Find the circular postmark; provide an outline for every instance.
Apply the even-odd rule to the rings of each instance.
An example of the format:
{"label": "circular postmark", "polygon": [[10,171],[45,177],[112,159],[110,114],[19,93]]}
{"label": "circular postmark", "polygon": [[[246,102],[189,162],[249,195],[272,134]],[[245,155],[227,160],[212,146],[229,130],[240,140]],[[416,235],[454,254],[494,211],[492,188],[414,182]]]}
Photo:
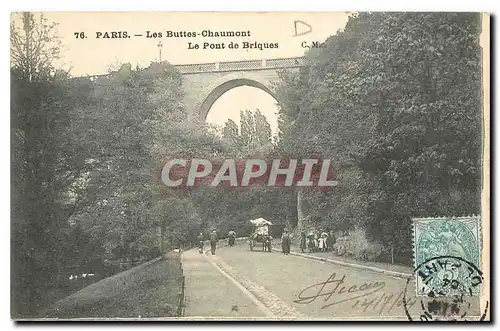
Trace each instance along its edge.
{"label": "circular postmark", "polygon": [[[410,321],[416,320],[425,321],[457,321],[476,320],[479,313],[479,296],[481,285],[484,280],[482,273],[474,264],[460,257],[452,256],[440,256],[426,260],[415,268],[413,276],[407,279],[406,286],[403,295],[403,306],[407,316]],[[415,277],[416,294],[419,307],[417,316],[412,316],[408,310],[407,303],[409,295],[409,284]],[[486,312],[479,319],[484,319]]]}

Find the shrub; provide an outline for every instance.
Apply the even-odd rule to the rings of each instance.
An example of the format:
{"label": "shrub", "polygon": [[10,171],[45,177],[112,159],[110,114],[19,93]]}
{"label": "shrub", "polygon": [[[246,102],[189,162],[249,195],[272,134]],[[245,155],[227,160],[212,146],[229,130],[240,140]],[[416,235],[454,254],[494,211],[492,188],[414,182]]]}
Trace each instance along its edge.
{"label": "shrub", "polygon": [[340,237],[339,236],[334,245],[334,253],[341,256],[344,255],[357,259],[374,261],[381,253],[383,249],[382,244],[368,241],[366,234],[364,229],[358,227],[353,230],[351,230],[347,236]]}

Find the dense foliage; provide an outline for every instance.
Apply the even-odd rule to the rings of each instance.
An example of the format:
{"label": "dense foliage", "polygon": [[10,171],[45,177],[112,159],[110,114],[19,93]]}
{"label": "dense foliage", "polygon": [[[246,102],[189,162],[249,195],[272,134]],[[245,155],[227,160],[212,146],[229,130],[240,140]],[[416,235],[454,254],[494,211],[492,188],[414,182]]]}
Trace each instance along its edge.
{"label": "dense foliage", "polygon": [[300,156],[317,153],[336,160],[340,183],[339,188],[325,193],[325,204],[317,204],[312,211],[312,221],[336,227],[363,227],[371,237],[395,249],[400,262],[410,263],[411,259],[411,217],[423,217],[480,214],[481,94],[481,50],[479,45],[480,15],[467,13],[363,13],[351,16],[344,30],[326,40],[320,49],[313,49],[308,55],[310,67],[295,75],[285,75],[277,93],[282,103],[281,122],[283,149]]}
{"label": "dense foliage", "polygon": [[[55,27],[29,13],[20,15],[21,27],[12,24],[11,104],[12,170],[12,295],[14,315],[35,315],[53,293],[65,290],[70,272],[90,272],[103,267],[107,260],[130,260],[140,256],[149,257],[156,256],[163,250],[189,242],[191,234],[199,231],[200,221],[196,210],[188,196],[164,189],[156,179],[155,170],[161,168],[166,157],[187,152],[196,155],[209,155],[217,144],[216,138],[201,126],[187,121],[186,110],[182,106],[181,76],[169,64],[154,64],[144,69],[123,65],[120,70],[95,78],[69,78],[67,74],[54,69],[52,64],[57,54],[49,36]],[[31,45],[36,45],[36,52],[45,52],[43,57],[31,49]]]}

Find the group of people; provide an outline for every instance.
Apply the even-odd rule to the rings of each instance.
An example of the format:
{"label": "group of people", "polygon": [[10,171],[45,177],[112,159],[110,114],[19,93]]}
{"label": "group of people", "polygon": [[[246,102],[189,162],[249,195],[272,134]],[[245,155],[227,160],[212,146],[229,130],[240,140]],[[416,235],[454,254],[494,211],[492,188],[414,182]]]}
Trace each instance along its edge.
{"label": "group of people", "polygon": [[[322,251],[324,252],[332,250],[335,242],[335,239],[333,231],[329,231],[322,229],[318,231],[310,231],[307,235],[305,231],[301,231],[300,238],[300,248],[302,253],[305,253],[307,249],[310,252],[315,252]],[[287,229],[284,229],[281,240],[282,242],[282,253],[286,254],[290,254],[291,238],[292,236]]]}
{"label": "group of people", "polygon": [[307,248],[310,252],[327,251],[331,251],[335,242],[335,237],[333,231],[329,231],[322,229],[318,231],[311,231],[307,235],[305,231],[301,231],[300,248],[303,254]]}
{"label": "group of people", "polygon": [[[217,231],[214,227],[211,232],[209,234],[209,240],[211,248],[211,255],[215,255],[216,250],[218,241]],[[204,245],[204,236],[202,232],[201,231],[197,238],[199,251],[200,254],[203,253]],[[228,234],[228,238],[229,246],[233,246],[235,242],[236,234],[235,230],[231,230]]]}
{"label": "group of people", "polygon": [[[215,228],[210,232],[209,236],[209,240],[211,247],[211,255],[215,255],[218,239],[217,233]],[[200,233],[197,238],[199,247],[199,254],[203,253],[204,243],[204,238],[203,233]]]}
{"label": "group of people", "polygon": [[[318,231],[311,231],[307,234],[303,230],[300,235],[300,247],[302,254],[307,250],[310,252],[327,251],[331,251],[335,242],[334,232],[322,229],[321,229]],[[282,253],[288,255],[290,252],[291,241],[292,237],[287,228],[285,228],[281,237]],[[209,239],[211,247],[211,254],[215,255],[218,239],[217,232],[215,228],[209,233]],[[236,232],[232,229],[228,234],[228,238],[229,246],[233,246],[236,238]],[[204,237],[202,232],[197,238],[199,245],[199,252],[203,254],[204,242]]]}

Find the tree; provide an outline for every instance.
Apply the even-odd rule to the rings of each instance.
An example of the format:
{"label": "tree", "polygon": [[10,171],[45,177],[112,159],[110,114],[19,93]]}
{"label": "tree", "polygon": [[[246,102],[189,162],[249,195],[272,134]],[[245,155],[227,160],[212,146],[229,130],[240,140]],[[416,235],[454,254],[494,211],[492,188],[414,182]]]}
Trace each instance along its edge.
{"label": "tree", "polygon": [[324,44],[307,55],[310,66],[297,74],[285,74],[276,93],[284,107],[280,115],[281,138],[279,148],[296,156],[321,155],[335,160],[335,167],[338,171],[340,186],[328,193],[329,198],[336,203],[319,206],[312,214],[325,214],[352,227],[359,225],[366,227],[373,240],[379,240],[397,250],[396,254],[407,264],[411,259],[411,245],[410,218],[420,216],[472,214],[479,212],[480,167],[480,72],[480,15],[460,13],[362,13],[351,16],[344,30],[326,40]]}
{"label": "tree", "polygon": [[250,110],[246,110],[245,112],[241,111],[240,112],[241,139],[242,141],[243,146],[249,146],[254,143],[256,138],[255,133],[255,122],[253,114]]}
{"label": "tree", "polygon": [[46,287],[53,286],[59,279],[49,276],[51,272],[56,272],[61,269],[65,251],[71,247],[71,242],[65,239],[68,235],[68,224],[63,222],[64,210],[60,207],[59,194],[68,184],[65,168],[76,161],[74,154],[65,154],[65,139],[68,135],[69,118],[67,110],[73,104],[62,78],[68,77],[65,73],[55,70],[54,63],[59,53],[59,43],[55,36],[55,25],[47,22],[43,15],[37,16],[31,13],[13,14],[11,25],[11,120],[12,161],[13,169],[11,177],[12,211],[12,256],[12,314],[34,314],[40,303],[37,299]]}
{"label": "tree", "polygon": [[161,169],[167,153],[189,150],[187,144],[177,147],[171,146],[175,141],[171,135],[180,130],[179,123],[185,120],[186,114],[180,101],[182,94],[180,87],[181,76],[167,63],[149,65],[149,68],[133,70],[130,65],[125,64],[117,71],[92,83],[91,100],[74,113],[74,122],[75,140],[87,142],[81,153],[91,160],[91,173],[88,184],[82,194],[84,198],[93,197],[93,202],[88,208],[80,210],[80,214],[97,219],[87,230],[94,234],[96,241],[114,243],[106,248],[107,254],[111,254],[119,247],[128,247],[128,251],[119,250],[122,255],[115,258],[129,257],[137,247],[139,242],[154,242],[153,237],[158,226],[165,230],[163,219],[167,210],[155,207],[161,200],[170,198],[162,190],[161,183],[155,181],[156,169]]}
{"label": "tree", "polygon": [[28,81],[34,81],[52,76],[55,72],[54,65],[54,61],[59,58],[60,50],[60,41],[57,36],[56,23],[51,23],[45,18],[43,14],[37,15],[29,12],[25,12],[20,14],[13,13],[10,26],[11,58],[11,67],[17,71],[17,75]]}
{"label": "tree", "polygon": [[254,114],[255,129],[256,139],[258,145],[263,146],[267,145],[271,143],[271,137],[272,131],[269,122],[268,122],[266,117],[261,113],[259,109],[258,108]]}
{"label": "tree", "polygon": [[223,129],[223,137],[228,143],[236,146],[238,144],[239,138],[239,131],[238,126],[233,120],[229,119],[228,119],[225,124],[225,125]]}

